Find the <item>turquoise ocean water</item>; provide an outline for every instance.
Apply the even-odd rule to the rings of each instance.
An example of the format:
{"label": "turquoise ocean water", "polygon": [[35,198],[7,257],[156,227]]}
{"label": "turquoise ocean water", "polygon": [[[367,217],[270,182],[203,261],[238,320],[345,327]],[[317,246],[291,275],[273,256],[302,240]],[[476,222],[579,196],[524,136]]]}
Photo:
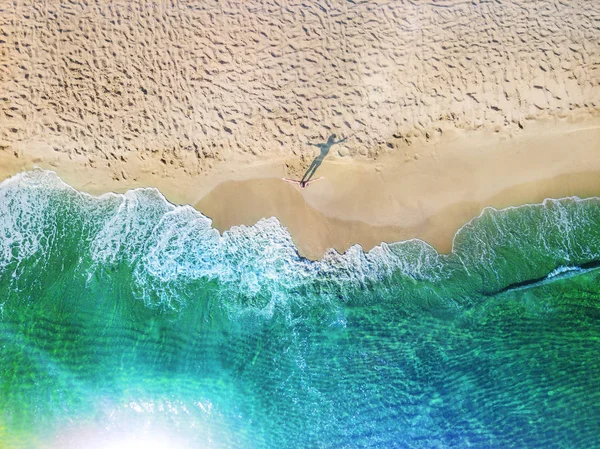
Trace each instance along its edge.
{"label": "turquoise ocean water", "polygon": [[0,184],[0,448],[268,448],[600,448],[600,200],[569,198],[502,210],[488,209],[457,233],[452,254],[442,256],[421,240],[382,245],[365,254],[358,246],[341,255],[330,253],[315,263],[299,256],[287,231],[273,218],[249,227],[238,227],[220,236],[208,219],[190,207],[173,207],[153,188],[95,197],[72,190],[53,173],[41,170],[20,174]]}

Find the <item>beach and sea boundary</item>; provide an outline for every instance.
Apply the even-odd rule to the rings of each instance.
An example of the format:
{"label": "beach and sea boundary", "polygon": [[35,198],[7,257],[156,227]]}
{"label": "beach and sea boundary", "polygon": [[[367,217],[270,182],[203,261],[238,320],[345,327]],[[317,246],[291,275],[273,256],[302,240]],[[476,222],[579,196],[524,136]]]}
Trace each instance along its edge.
{"label": "beach and sea boundary", "polygon": [[284,449],[311,448],[497,449],[600,448],[600,40],[600,1],[460,0],[153,0],[12,0],[0,6],[0,449],[104,448],[108,447]]}
{"label": "beach and sea boundary", "polygon": [[158,155],[144,158],[133,155],[119,166],[125,177],[113,178],[114,167],[85,165],[85,155],[79,158],[48,150],[17,152],[6,149],[0,152],[0,175],[2,179],[36,167],[52,170],[76,189],[97,195],[111,191],[122,192],[141,187],[157,187],[173,204],[190,204],[213,220],[213,226],[222,232],[236,225],[252,225],[263,218],[276,217],[290,232],[301,255],[317,260],[331,247],[341,253],[357,243],[366,251],[383,242],[388,243],[416,238],[423,239],[441,252],[449,252],[455,232],[486,207],[502,208],[570,196],[585,198],[600,195],[600,119],[590,117],[584,120],[535,123],[511,135],[486,130],[449,131],[436,142],[424,142],[420,148],[415,144],[413,157],[391,153],[382,155],[375,160],[349,160],[331,155],[318,170],[326,179],[303,191],[280,180],[286,173],[286,158],[280,158],[233,163],[229,162],[217,163],[210,172],[195,174],[185,169],[195,156],[185,154],[173,164],[164,164]]}
{"label": "beach and sea boundary", "polygon": [[[420,237],[447,253],[456,230],[487,206],[499,208],[574,195],[586,197],[600,194],[599,169],[600,55],[595,21],[600,13],[597,5],[584,1],[561,3],[551,1],[491,3],[440,1],[426,2],[370,2],[290,3],[285,9],[266,1],[251,5],[233,1],[191,3],[74,1],[34,6],[19,2],[2,7],[0,130],[0,180],[36,166],[55,171],[71,186],[95,194],[149,186],[158,188],[173,204],[191,204],[210,217],[219,231],[274,215],[289,229],[301,253],[316,260],[330,247],[342,252],[357,242],[366,250],[380,243]],[[336,135],[342,142],[332,146],[316,174],[326,179],[302,192],[278,181],[283,176],[300,177],[319,151],[314,148]]]}

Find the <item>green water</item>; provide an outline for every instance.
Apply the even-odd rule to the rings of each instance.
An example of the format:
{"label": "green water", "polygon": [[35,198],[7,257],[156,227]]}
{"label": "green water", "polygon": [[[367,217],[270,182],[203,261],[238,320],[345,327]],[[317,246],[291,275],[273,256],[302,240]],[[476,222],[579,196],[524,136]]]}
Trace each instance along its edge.
{"label": "green water", "polygon": [[315,263],[298,256],[287,232],[273,219],[218,235],[205,217],[190,208],[171,206],[153,189],[95,198],[73,191],[50,172],[37,171],[15,177],[0,185],[0,448],[114,448],[121,447],[224,448],[373,447],[396,448],[600,448],[600,204],[600,200],[563,199],[501,211],[488,210],[458,233],[451,255],[440,255],[423,242],[413,241],[381,246],[366,254],[356,247],[343,256],[332,253]]}

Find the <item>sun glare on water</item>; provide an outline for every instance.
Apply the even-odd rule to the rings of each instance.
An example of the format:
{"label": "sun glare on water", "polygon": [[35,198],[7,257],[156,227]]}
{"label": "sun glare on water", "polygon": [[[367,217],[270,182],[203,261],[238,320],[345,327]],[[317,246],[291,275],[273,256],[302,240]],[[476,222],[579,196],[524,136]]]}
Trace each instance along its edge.
{"label": "sun glare on water", "polygon": [[115,435],[102,435],[98,434],[92,435],[79,435],[70,439],[66,445],[60,444],[63,449],[69,448],[88,449],[191,449],[191,446],[187,444],[180,438],[176,436],[163,433],[157,434],[147,433],[143,435],[137,435],[133,433],[126,435],[121,434]]}
{"label": "sun glare on water", "polygon": [[151,449],[187,449],[190,447],[183,444],[175,438],[164,435],[157,436],[149,436],[139,437],[131,436],[104,442],[89,448],[94,449],[97,447],[99,449],[132,449],[136,448]]}
{"label": "sun glare on water", "polygon": [[[157,449],[192,449],[190,441],[185,439],[175,430],[168,432],[164,430],[156,430],[145,428],[137,428],[133,426],[128,430],[110,431],[84,426],[83,428],[73,429],[69,432],[56,437],[53,444],[51,445],[52,449]],[[208,449],[208,447],[194,445],[193,449]]]}

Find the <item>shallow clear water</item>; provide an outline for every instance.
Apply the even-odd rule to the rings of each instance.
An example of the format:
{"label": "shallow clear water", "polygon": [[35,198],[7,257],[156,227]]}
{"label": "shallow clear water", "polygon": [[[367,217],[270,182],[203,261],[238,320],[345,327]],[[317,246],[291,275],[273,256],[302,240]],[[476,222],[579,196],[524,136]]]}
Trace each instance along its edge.
{"label": "shallow clear water", "polygon": [[600,199],[564,199],[499,211],[489,209],[458,232],[451,255],[440,255],[421,240],[382,246],[365,254],[356,246],[343,256],[332,253],[316,263],[299,257],[286,230],[273,218],[220,235],[205,217],[191,208],[170,206],[156,190],[148,189],[96,198],[74,191],[50,172],[35,171],[12,178],[0,184],[0,448],[112,448],[123,447],[222,448],[373,447],[424,448],[600,448],[600,242]]}

